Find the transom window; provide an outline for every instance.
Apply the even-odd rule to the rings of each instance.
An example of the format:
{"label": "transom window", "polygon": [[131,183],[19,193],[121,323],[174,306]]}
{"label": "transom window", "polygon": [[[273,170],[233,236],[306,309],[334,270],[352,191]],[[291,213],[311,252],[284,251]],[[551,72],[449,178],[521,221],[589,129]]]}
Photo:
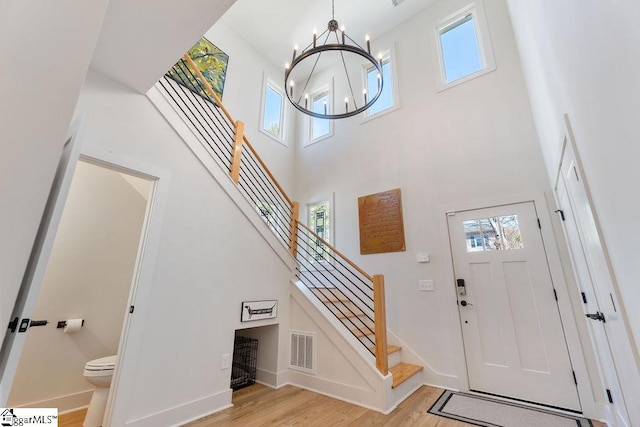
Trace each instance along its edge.
{"label": "transom window", "polygon": [[[311,120],[311,141],[316,140],[328,136],[331,132],[331,124],[329,119],[321,119],[313,117]],[[326,114],[330,113],[330,95],[329,91],[325,91],[312,96],[312,111],[317,113]]]}
{"label": "transom window", "polygon": [[266,134],[283,143],[284,100],[284,94],[270,82],[266,82],[264,86],[263,104],[261,126],[261,131]]}
{"label": "transom window", "polygon": [[467,220],[463,222],[465,234],[467,251],[470,252],[523,249],[524,245],[520,231],[517,215],[506,215],[504,216],[483,218]]}
{"label": "transom window", "polygon": [[473,15],[469,14],[440,32],[440,40],[444,65],[445,77],[447,83],[457,80],[481,70],[483,66],[475,28]]}
{"label": "transom window", "polygon": [[[391,64],[390,57],[388,56],[382,60],[382,66],[384,85],[380,96],[376,102],[367,110],[367,115],[372,116],[389,109],[394,106],[393,88],[392,79]],[[377,92],[380,84],[380,80],[377,69],[372,66],[366,70],[367,90],[369,96],[374,96]]]}
{"label": "transom window", "polygon": [[446,87],[465,81],[495,69],[495,65],[492,53],[481,0],[476,0],[464,8],[442,20],[436,24],[436,32],[438,40],[438,50],[440,59],[442,84]]}

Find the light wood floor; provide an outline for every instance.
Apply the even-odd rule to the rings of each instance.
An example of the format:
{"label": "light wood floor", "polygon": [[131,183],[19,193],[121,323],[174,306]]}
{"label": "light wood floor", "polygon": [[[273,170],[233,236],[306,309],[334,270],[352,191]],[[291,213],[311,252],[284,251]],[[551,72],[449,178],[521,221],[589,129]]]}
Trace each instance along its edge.
{"label": "light wood floor", "polygon": [[[427,413],[427,411],[443,391],[440,389],[423,386],[400,405],[393,412],[386,416],[376,412],[292,386],[285,386],[277,390],[258,384],[233,392],[233,407],[186,425],[185,427],[270,426],[328,426],[332,427],[351,426],[362,426],[461,427],[472,426],[469,424],[444,418]],[[59,427],[82,427],[85,410],[59,416]],[[604,423],[594,422],[594,427],[607,427]]]}
{"label": "light wood floor", "polygon": [[65,414],[59,415],[58,422],[58,427],[82,427],[83,422],[87,411],[87,409],[83,409],[81,410]]}

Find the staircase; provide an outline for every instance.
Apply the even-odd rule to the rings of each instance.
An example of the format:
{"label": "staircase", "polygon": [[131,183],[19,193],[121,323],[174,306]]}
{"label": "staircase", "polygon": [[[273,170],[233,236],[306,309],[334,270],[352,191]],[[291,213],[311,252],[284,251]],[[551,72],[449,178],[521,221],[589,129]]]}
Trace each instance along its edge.
{"label": "staircase", "polygon": [[[337,288],[316,287],[309,288],[322,304],[326,306],[347,329],[366,346],[375,341],[374,325],[371,319],[364,313],[346,296]],[[401,353],[402,347],[398,345],[387,344],[385,353],[390,366],[388,370],[393,379],[392,388],[393,390],[415,375],[422,371],[424,367],[416,365],[402,362]],[[373,355],[377,354],[375,344],[366,347]]]}
{"label": "staircase", "polygon": [[[349,341],[354,339],[364,359],[371,358],[381,380],[380,384],[391,389],[381,393],[386,396],[380,404],[380,411],[388,412],[421,384],[420,375],[423,367],[402,362],[402,347],[387,343],[384,282],[383,275],[370,275],[298,220],[298,203],[291,200],[278,183],[244,134],[244,124],[233,120],[231,116],[190,57],[186,55],[157,83],[156,88],[165,102],[170,105],[182,122],[173,126],[177,131],[188,129],[206,150],[210,160],[227,172],[232,181],[280,242],[299,263],[294,272],[296,285],[305,290],[305,296],[324,316],[333,317],[337,328]],[[149,96],[159,109],[159,100]],[[319,257],[318,247],[322,249]]]}

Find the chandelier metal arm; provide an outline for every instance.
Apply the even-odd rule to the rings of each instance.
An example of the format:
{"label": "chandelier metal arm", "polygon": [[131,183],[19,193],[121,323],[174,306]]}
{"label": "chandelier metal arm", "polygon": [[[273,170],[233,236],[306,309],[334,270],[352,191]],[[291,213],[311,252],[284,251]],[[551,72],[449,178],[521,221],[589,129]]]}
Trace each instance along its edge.
{"label": "chandelier metal arm", "polygon": [[[335,18],[335,0],[332,0],[332,19],[328,22],[327,29],[319,37],[314,29],[313,41],[297,56],[298,46],[294,47],[292,63],[285,66],[285,94],[293,106],[304,114],[321,119],[339,119],[353,116],[365,111],[375,103],[381,95],[384,86],[383,69],[383,60],[377,60],[370,54],[370,40],[368,34],[366,38],[367,50],[363,49],[357,42],[347,35],[343,27],[339,30],[339,25]],[[351,96],[353,100],[354,109],[350,112],[348,97],[345,98],[345,112],[341,114],[327,114],[327,104],[325,100],[324,114],[315,112],[312,98],[310,103],[306,91],[313,77],[322,53],[333,51],[339,52]],[[368,77],[365,77],[363,93],[363,105],[359,108],[345,57],[345,52],[355,54],[365,59],[376,69],[378,78],[378,91],[368,99],[367,94]],[[297,75],[295,79],[306,80],[297,102],[294,100],[294,80],[290,80],[291,73],[301,62],[313,55],[317,56],[309,74],[306,78]],[[336,44],[327,43],[332,33],[336,36]],[[325,35],[324,44],[318,46],[317,41]],[[303,97],[305,98],[304,106],[300,105]],[[338,35],[338,30],[342,36],[340,41]],[[367,75],[371,69],[367,68]]]}
{"label": "chandelier metal arm", "polygon": [[[329,51],[347,51],[363,57],[375,67],[380,76],[382,76],[382,64],[366,51],[358,47],[346,44],[324,44],[308,50],[304,51],[298,56],[294,60],[290,66],[285,72],[285,87],[288,87],[288,83],[289,77],[293,69],[301,62],[313,55],[319,54]],[[286,90],[285,91],[286,96],[294,107],[303,113],[316,118],[325,119],[338,119],[350,117],[364,111],[374,104],[381,95],[384,85],[384,81],[381,77],[377,93],[372,97],[362,107],[340,114],[324,114],[315,112],[301,105],[293,100],[291,92]]]}

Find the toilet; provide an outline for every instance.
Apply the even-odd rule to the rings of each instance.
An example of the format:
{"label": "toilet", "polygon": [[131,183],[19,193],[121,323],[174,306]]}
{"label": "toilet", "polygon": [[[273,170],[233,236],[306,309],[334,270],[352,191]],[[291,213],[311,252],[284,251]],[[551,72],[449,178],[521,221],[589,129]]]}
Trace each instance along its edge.
{"label": "toilet", "polygon": [[88,382],[96,387],[93,393],[83,425],[83,427],[97,427],[102,426],[103,419],[106,407],[110,385],[117,358],[115,355],[92,360],[86,363],[83,375]]}

